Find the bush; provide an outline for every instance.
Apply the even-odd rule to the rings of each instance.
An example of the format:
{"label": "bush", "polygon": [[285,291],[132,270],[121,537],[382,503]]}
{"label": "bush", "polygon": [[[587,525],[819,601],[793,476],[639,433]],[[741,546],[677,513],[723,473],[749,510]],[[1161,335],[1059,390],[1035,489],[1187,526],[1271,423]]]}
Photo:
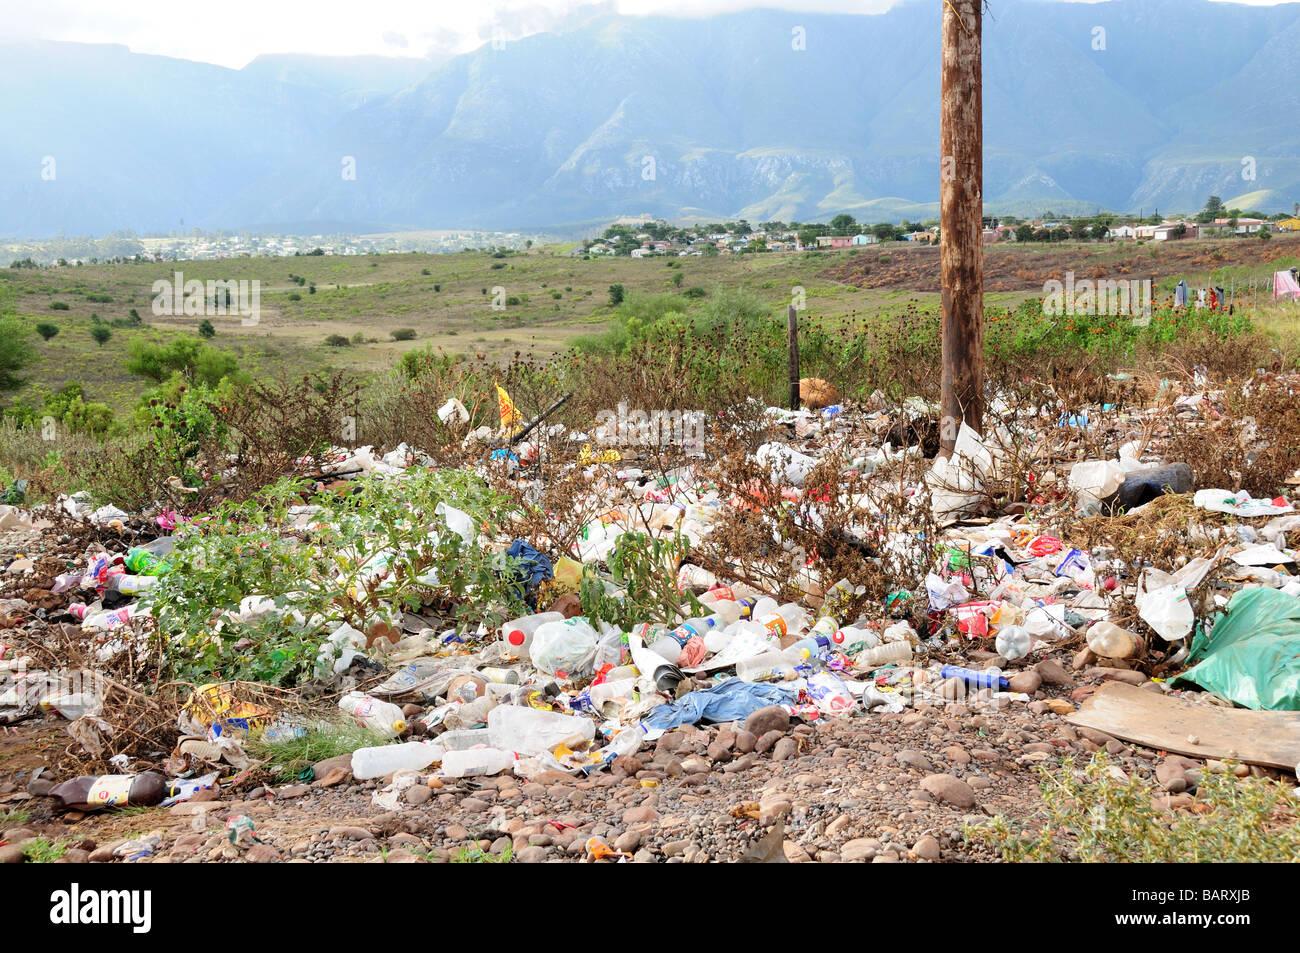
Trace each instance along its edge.
{"label": "bush", "polygon": [[391,335],[394,341],[407,341],[414,340],[417,336],[416,330],[412,328],[402,328],[391,331]]}
{"label": "bush", "polygon": [[36,325],[36,331],[44,341],[48,341],[57,335],[60,330],[58,326],[48,322],[41,322]]}
{"label": "bush", "polygon": [[623,303],[625,295],[625,290],[623,284],[614,284],[609,286],[608,290],[610,306],[615,307]]}
{"label": "bush", "polygon": [[1068,758],[1056,774],[1040,768],[1044,813],[1037,831],[1015,826],[1000,816],[988,825],[966,826],[966,838],[991,843],[1007,861],[1062,861],[1111,863],[1258,862],[1292,862],[1300,852],[1300,826],[1297,822],[1298,799],[1282,784],[1262,778],[1237,779],[1229,772],[1203,771],[1197,793],[1198,811],[1162,811],[1151,803],[1157,793],[1148,783],[1133,777],[1122,780],[1113,775],[1107,757],[1099,755],[1081,771]]}
{"label": "bush", "polygon": [[326,337],[324,342],[327,346],[334,347],[347,347],[351,346],[351,341],[347,336],[340,334],[333,334]]}
{"label": "bush", "polygon": [[50,310],[61,311],[66,311],[70,310],[70,306],[67,303],[59,301],[55,301],[50,304]]}
{"label": "bush", "polygon": [[[242,679],[288,685],[312,675],[323,638],[344,622],[365,633],[400,625],[401,610],[418,611],[428,605],[463,631],[484,622],[490,630],[523,608],[513,587],[510,561],[452,532],[436,510],[442,501],[467,513],[478,527],[494,536],[510,503],[467,471],[414,469],[402,480],[371,478],[358,481],[346,497],[326,492],[310,499],[318,508],[310,545],[281,535],[289,506],[299,503],[310,484],[281,479],[242,504],[223,504],[179,541],[168,558],[174,568],[155,588],[154,613],[160,628],[172,634],[165,663],[171,676],[189,680]],[[242,598],[258,595],[275,601],[277,608],[257,619],[241,622],[227,619],[219,629],[210,624],[214,611],[237,609]]]}
{"label": "bush", "polygon": [[205,318],[198,326],[198,332],[201,337],[208,339],[213,338],[216,334],[216,330],[211,320]]}

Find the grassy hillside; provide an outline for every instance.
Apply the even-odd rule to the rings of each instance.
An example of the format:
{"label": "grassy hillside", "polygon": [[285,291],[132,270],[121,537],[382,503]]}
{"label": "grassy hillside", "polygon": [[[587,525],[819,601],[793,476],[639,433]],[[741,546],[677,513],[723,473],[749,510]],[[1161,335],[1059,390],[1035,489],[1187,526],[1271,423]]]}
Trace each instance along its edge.
{"label": "grassy hillside", "polygon": [[[867,321],[908,310],[933,311],[939,307],[937,250],[890,245],[841,252],[681,258],[569,258],[569,245],[495,257],[488,253],[234,259],[170,264],[124,264],[0,270],[0,293],[14,306],[39,355],[17,396],[79,379],[88,399],[120,407],[133,402],[149,383],[124,370],[128,345],[133,338],[157,339],[197,334],[201,316],[154,316],[152,282],[182,273],[185,280],[255,279],[261,282],[260,322],[244,327],[237,316],[213,317],[213,345],[235,353],[246,370],[341,368],[365,374],[391,367],[404,351],[432,346],[450,353],[505,362],[517,352],[543,357],[563,350],[578,336],[603,331],[612,315],[609,286],[622,285],[628,298],[657,294],[682,295],[682,310],[699,307],[723,288],[748,290],[780,314],[798,287],[804,288],[807,315],[830,323]],[[1300,261],[1300,242],[1278,240],[1261,249],[1254,241],[1186,242],[1160,246],[1000,246],[989,249],[988,272],[1006,278],[987,297],[988,307],[1012,306],[1035,294],[1052,273],[1075,267],[1080,277],[1128,269],[1115,257],[1139,255],[1152,267],[1133,268],[1129,276],[1155,275],[1166,294],[1184,269],[1193,287],[1201,274],[1223,280],[1229,266],[1237,282]],[[144,322],[140,327],[117,326],[102,346],[91,337],[92,316],[124,326],[133,308]],[[37,322],[56,324],[60,333],[47,343],[34,333]],[[365,340],[342,348],[325,345],[333,335]],[[393,330],[413,328],[414,340],[394,341]],[[493,298],[507,302],[503,309],[493,309]]]}

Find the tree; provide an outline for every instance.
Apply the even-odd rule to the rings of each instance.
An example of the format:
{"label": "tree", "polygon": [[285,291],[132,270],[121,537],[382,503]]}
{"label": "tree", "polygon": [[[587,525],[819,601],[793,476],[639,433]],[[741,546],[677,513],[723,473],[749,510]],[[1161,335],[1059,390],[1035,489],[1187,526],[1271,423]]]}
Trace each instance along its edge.
{"label": "tree", "polygon": [[198,326],[198,332],[201,337],[208,339],[213,338],[216,333],[216,329],[210,320],[205,318]]}
{"label": "tree", "polygon": [[1213,222],[1216,218],[1222,217],[1225,210],[1221,197],[1216,195],[1211,195],[1207,201],[1204,209],[1196,217],[1197,221],[1203,223]]}
{"label": "tree", "polygon": [[1021,224],[1015,230],[1016,238],[1018,242],[1029,242],[1034,240],[1035,234],[1033,227],[1028,224]]}
{"label": "tree", "polygon": [[856,222],[854,217],[846,213],[841,213],[832,218],[830,222],[831,228],[835,231],[842,234],[847,232],[855,226]]}
{"label": "tree", "polygon": [[36,325],[36,332],[46,341],[50,340],[59,333],[59,327],[51,323],[45,322],[41,322]]}
{"label": "tree", "polygon": [[624,301],[625,291],[623,284],[612,284],[608,289],[610,306],[618,306]]}
{"label": "tree", "polygon": [[112,331],[108,326],[101,323],[97,323],[91,326],[90,331],[91,336],[97,343],[101,347],[112,337]]}
{"label": "tree", "polygon": [[31,361],[35,356],[34,350],[29,345],[11,309],[0,309],[0,391],[12,390],[22,385],[24,379],[18,375]]}

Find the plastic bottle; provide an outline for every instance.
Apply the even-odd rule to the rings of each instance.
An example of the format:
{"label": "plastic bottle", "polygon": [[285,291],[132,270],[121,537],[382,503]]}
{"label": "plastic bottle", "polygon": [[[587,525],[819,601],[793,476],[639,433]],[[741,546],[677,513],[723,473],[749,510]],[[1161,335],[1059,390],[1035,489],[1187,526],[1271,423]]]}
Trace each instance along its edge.
{"label": "plastic bottle", "polygon": [[674,663],[692,666],[702,661],[706,653],[703,636],[708,631],[717,626],[722,617],[716,615],[688,620],[659,638],[650,646],[651,650]]}
{"label": "plastic bottle", "polygon": [[803,631],[807,624],[808,618],[806,613],[799,607],[793,603],[786,603],[762,615],[757,615],[758,606],[755,607],[757,621],[764,625],[773,633],[781,637]]}
{"label": "plastic bottle", "polygon": [[758,656],[740,660],[736,664],[737,677],[743,681],[754,682],[771,679],[782,679],[786,676],[795,672],[796,665],[803,660],[804,652],[795,653],[788,650],[764,652]]}
{"label": "plastic bottle", "polygon": [[1025,657],[1032,648],[1032,638],[1029,632],[1021,626],[1015,625],[1008,625],[1000,628],[997,633],[995,641],[995,647],[999,655],[1009,660],[1013,660]]}
{"label": "plastic bottle", "polygon": [[998,669],[973,670],[961,667],[948,665],[941,668],[941,677],[946,678],[957,678],[969,685],[979,688],[992,688],[996,691],[1006,691],[1009,686],[1009,682]]}
{"label": "plastic bottle", "polygon": [[93,612],[83,603],[74,603],[68,608],[69,613],[81,621],[83,633],[99,633],[129,622],[133,619],[146,614],[136,602],[115,609]]}
{"label": "plastic bottle", "polygon": [[911,661],[913,654],[912,646],[909,642],[899,641],[883,644],[860,652],[854,658],[855,665],[859,667],[872,667],[905,663]]}
{"label": "plastic bottle", "polygon": [[358,724],[369,729],[373,733],[382,737],[394,737],[402,733],[406,727],[400,707],[354,691],[340,697],[338,705],[340,709],[352,715]]}
{"label": "plastic bottle", "polygon": [[108,807],[137,806],[153,806],[159,804],[166,796],[168,784],[163,775],[155,772],[145,772],[138,775],[116,775],[80,776],[54,786],[49,792],[50,796],[58,799],[64,809],[87,810],[98,810]]}
{"label": "plastic bottle", "polygon": [[1144,649],[1144,642],[1138,635],[1107,620],[1102,620],[1095,623],[1087,629],[1085,636],[1089,648],[1100,657],[1116,659],[1125,659],[1140,655]]}
{"label": "plastic bottle", "polygon": [[351,767],[354,777],[359,780],[379,778],[400,770],[420,770],[435,762],[441,761],[445,751],[438,743],[412,741],[399,744],[366,747],[355,750],[352,754]]}
{"label": "plastic bottle", "polygon": [[110,569],[105,580],[105,589],[128,595],[133,595],[141,593],[155,586],[159,580],[158,576],[129,574],[124,570]]}
{"label": "plastic bottle", "polygon": [[880,645],[880,635],[872,629],[848,626],[836,630],[830,633],[830,641],[835,649],[851,656]]}
{"label": "plastic bottle", "polygon": [[470,729],[486,723],[491,711],[498,706],[498,699],[489,693],[461,705],[456,709],[445,716],[443,723],[450,729]]}
{"label": "plastic bottle", "polygon": [[585,717],[565,715],[560,713],[519,706],[504,705],[494,708],[488,715],[489,740],[494,747],[524,755],[531,755],[550,750],[562,743],[576,744],[590,741],[594,738],[595,726],[593,721]]}
{"label": "plastic bottle", "polygon": [[513,752],[492,748],[473,748],[465,750],[452,750],[444,752],[442,760],[442,776],[454,778],[495,775],[512,768],[516,759]]}
{"label": "plastic bottle", "polygon": [[475,747],[489,745],[489,731],[485,728],[474,728],[472,729],[454,729],[443,732],[434,739],[434,743],[443,748],[445,752],[466,750]]}
{"label": "plastic bottle", "polygon": [[528,659],[528,650],[536,630],[545,623],[564,620],[564,614],[559,612],[544,612],[508,621],[501,627],[501,635],[503,646],[503,655]]}
{"label": "plastic bottle", "polygon": [[768,630],[763,626],[751,620],[740,620],[724,628],[714,628],[704,635],[704,643],[706,651],[711,654],[719,653],[739,635],[746,632],[750,632],[759,635],[769,635]]}
{"label": "plastic bottle", "polygon": [[160,556],[153,553],[143,547],[136,547],[129,550],[124,560],[124,564],[127,571],[138,575],[161,576],[171,571],[171,565]]}

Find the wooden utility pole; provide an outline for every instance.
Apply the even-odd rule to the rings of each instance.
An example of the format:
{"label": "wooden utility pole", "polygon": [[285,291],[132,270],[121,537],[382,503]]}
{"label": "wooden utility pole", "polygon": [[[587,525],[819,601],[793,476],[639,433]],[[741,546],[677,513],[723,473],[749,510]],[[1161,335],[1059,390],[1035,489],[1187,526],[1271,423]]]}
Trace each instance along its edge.
{"label": "wooden utility pole", "polygon": [[941,254],[942,307],[941,453],[951,453],[961,421],[982,432],[984,370],[983,349],[982,119],[982,6],[985,0],[939,0],[943,4],[941,100]]}
{"label": "wooden utility pole", "polygon": [[798,310],[792,303],[788,309],[788,319],[787,323],[788,337],[788,364],[790,409],[797,412],[800,407],[800,383],[798,329]]}

